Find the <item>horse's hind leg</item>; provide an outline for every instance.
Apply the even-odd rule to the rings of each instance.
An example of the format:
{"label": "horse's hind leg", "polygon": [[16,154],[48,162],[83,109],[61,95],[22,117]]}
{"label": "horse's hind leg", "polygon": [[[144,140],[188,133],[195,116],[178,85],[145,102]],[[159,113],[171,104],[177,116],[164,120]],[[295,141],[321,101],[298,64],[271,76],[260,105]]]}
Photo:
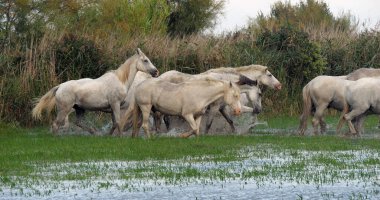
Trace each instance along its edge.
{"label": "horse's hind leg", "polygon": [[162,114],[158,111],[154,111],[153,113],[154,123],[155,129],[157,133],[161,132],[161,122]]}
{"label": "horse's hind leg", "polygon": [[364,132],[363,125],[364,120],[366,116],[363,114],[360,115],[355,118],[354,128],[355,126],[355,128],[358,132],[357,131],[357,136],[361,136]]}
{"label": "horse's hind leg", "polygon": [[84,115],[85,111],[84,109],[76,106],[74,106],[74,108],[76,112],[76,119],[75,123],[76,125],[84,130],[85,130],[91,133],[91,134],[95,134],[95,130],[92,128],[88,127],[83,124]]}
{"label": "horse's hind leg", "polygon": [[318,125],[320,125],[320,122],[322,118],[324,112],[327,108],[328,104],[325,103],[323,104],[318,105],[318,107],[316,107],[316,112],[315,110],[314,116],[312,120],[312,122],[314,130],[314,135],[318,135]]}
{"label": "horse's hind leg", "polygon": [[52,130],[54,134],[57,134],[60,127],[64,126],[65,124],[66,119],[71,110],[71,107],[64,106],[58,105],[58,112],[56,120],[53,122],[52,126]]}
{"label": "horse's hind leg", "polygon": [[327,130],[327,125],[323,117],[320,117],[320,121],[319,119],[320,123],[320,129],[322,134],[325,134]]}
{"label": "horse's hind leg", "polygon": [[169,131],[170,127],[170,116],[168,115],[164,115],[163,118],[167,131]]}

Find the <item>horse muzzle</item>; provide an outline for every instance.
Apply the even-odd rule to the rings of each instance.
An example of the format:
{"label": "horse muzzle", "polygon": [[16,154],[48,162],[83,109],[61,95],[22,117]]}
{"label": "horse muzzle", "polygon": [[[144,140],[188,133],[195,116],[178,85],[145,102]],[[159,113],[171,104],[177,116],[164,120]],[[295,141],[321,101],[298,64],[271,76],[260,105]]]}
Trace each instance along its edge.
{"label": "horse muzzle", "polygon": [[241,109],[240,108],[236,108],[236,110],[235,108],[233,114],[237,116],[241,114]]}
{"label": "horse muzzle", "polygon": [[282,88],[282,84],[278,83],[280,84],[275,85],[275,89],[277,90],[281,90]]}
{"label": "horse muzzle", "polygon": [[151,70],[150,73],[152,77],[158,77],[159,76],[159,72],[156,68],[155,70]]}
{"label": "horse muzzle", "polygon": [[261,107],[256,107],[256,105],[253,109],[252,114],[257,114],[261,113],[262,109]]}

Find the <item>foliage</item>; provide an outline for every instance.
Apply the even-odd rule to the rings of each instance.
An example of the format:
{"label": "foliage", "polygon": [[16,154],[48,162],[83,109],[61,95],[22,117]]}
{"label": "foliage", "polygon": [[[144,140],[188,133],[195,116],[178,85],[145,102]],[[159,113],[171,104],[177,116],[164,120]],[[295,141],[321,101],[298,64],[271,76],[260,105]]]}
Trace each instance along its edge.
{"label": "foliage", "polygon": [[99,77],[105,73],[109,69],[114,68],[111,63],[112,59],[103,52],[93,41],[84,39],[74,35],[70,34],[64,36],[61,40],[57,42],[55,52],[56,57],[55,62],[55,71],[60,82],[64,82],[68,80],[77,79],[86,77],[91,78],[95,78]]}
{"label": "foliage", "polygon": [[284,26],[291,26],[299,29],[305,31],[310,34],[317,33],[316,35],[312,35],[313,39],[315,37],[319,38],[321,34],[323,34],[332,30],[337,30],[340,32],[353,31],[357,26],[351,21],[351,15],[347,14],[336,17],[332,14],[326,3],[322,1],[312,0],[307,0],[305,1],[301,1],[299,4],[293,5],[289,1],[284,3],[280,1],[276,2],[271,8],[271,12],[268,16],[264,16],[262,13],[258,15],[257,19],[251,22],[250,27],[254,32],[260,32],[267,29],[272,30],[277,30]]}
{"label": "foliage", "polygon": [[174,7],[168,18],[168,31],[169,35],[174,36],[180,36],[189,35],[200,32],[204,30],[213,26],[215,22],[216,16],[220,14],[224,4],[224,1],[208,0],[171,0],[172,7]]}
{"label": "foliage", "polygon": [[[258,47],[269,53],[277,54],[279,60],[281,60],[280,64],[286,74],[287,85],[291,86],[291,88],[299,90],[298,85],[304,85],[313,78],[324,72],[326,63],[321,54],[320,48],[314,43],[309,40],[307,33],[288,27],[281,27],[280,30],[271,32],[267,30],[258,35],[256,43]],[[297,76],[297,79],[293,78]]]}
{"label": "foliage", "polygon": [[[87,77],[97,78],[109,69],[114,69],[133,53],[136,47],[140,47],[162,73],[173,69],[189,73],[199,73],[212,68],[259,64],[268,66],[270,71],[284,84],[281,91],[263,89],[263,105],[265,114],[285,113],[291,115],[298,115],[301,108],[301,88],[311,79],[319,75],[343,75],[361,67],[369,67],[380,68],[380,35],[378,30],[366,30],[359,32],[355,29],[355,25],[349,16],[334,17],[325,3],[312,0],[304,1],[296,5],[278,2],[274,5],[269,16],[259,15],[257,19],[251,22],[249,28],[220,35],[195,34],[209,26],[196,27],[181,20],[181,29],[173,35],[166,34],[170,29],[167,24],[170,12],[185,11],[192,9],[201,9],[197,6],[215,6],[214,14],[219,13],[219,1],[190,1],[138,0],[131,1],[125,0],[108,1],[84,0],[55,1],[41,0],[37,1],[25,0],[10,1],[0,0],[0,9],[2,13],[0,23],[0,46],[2,50],[0,54],[0,121],[10,122],[30,126],[36,124],[29,113],[33,106],[33,98],[41,96],[54,86],[66,80]],[[183,18],[194,23],[201,18],[190,18]],[[51,119],[45,118],[44,124]],[[212,16],[207,22],[213,21]]]}

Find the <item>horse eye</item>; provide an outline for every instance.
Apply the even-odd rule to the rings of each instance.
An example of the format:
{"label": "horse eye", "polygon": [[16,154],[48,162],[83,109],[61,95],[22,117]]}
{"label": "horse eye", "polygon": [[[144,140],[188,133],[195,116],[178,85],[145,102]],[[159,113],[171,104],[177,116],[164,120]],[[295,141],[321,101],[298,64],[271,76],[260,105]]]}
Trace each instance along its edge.
{"label": "horse eye", "polygon": [[148,63],[148,60],[146,59],[143,60],[144,63]]}
{"label": "horse eye", "polygon": [[267,76],[272,77],[272,74],[270,74]]}

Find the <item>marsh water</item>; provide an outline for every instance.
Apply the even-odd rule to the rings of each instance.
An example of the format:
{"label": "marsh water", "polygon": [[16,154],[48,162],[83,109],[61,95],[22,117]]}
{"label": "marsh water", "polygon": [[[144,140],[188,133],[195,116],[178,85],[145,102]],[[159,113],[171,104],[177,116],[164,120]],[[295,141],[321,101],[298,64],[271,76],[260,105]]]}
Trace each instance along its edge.
{"label": "marsh water", "polygon": [[[379,152],[367,149],[340,151],[311,151],[292,149],[281,149],[276,146],[262,144],[241,149],[233,160],[226,160],[222,158],[205,156],[201,157],[188,157],[176,160],[114,161],[61,163],[55,163],[41,166],[35,163],[31,163],[37,170],[30,178],[14,177],[11,185],[2,185],[0,189],[0,199],[380,199],[380,166],[378,166]],[[257,134],[266,133],[275,134],[288,133],[292,134],[295,128],[291,126],[289,129],[271,128],[266,121],[259,121],[252,131],[250,123],[252,118],[248,116],[237,123],[239,134],[250,134],[253,130]],[[175,127],[163,136],[174,136],[183,130]],[[216,127],[222,128],[221,124],[226,122],[216,122]],[[329,125],[329,133],[333,132],[333,125]],[[229,129],[229,124],[225,124],[224,129]]]}
{"label": "marsh water", "polygon": [[[368,161],[379,156],[379,152],[367,150],[357,150],[329,152],[325,151],[284,150],[275,148],[269,145],[260,145],[240,150],[238,159],[231,161],[221,161],[208,157],[187,158],[176,160],[157,161],[103,162],[60,163],[39,167],[38,172],[32,176],[38,178],[27,180],[15,180],[16,184],[11,187],[1,188],[0,199],[124,199],[261,199],[380,199],[380,166],[367,165]],[[90,178],[71,180],[67,177],[88,173],[90,171],[97,172]],[[321,164],[321,159],[330,160],[335,159],[339,164],[330,163]]]}

